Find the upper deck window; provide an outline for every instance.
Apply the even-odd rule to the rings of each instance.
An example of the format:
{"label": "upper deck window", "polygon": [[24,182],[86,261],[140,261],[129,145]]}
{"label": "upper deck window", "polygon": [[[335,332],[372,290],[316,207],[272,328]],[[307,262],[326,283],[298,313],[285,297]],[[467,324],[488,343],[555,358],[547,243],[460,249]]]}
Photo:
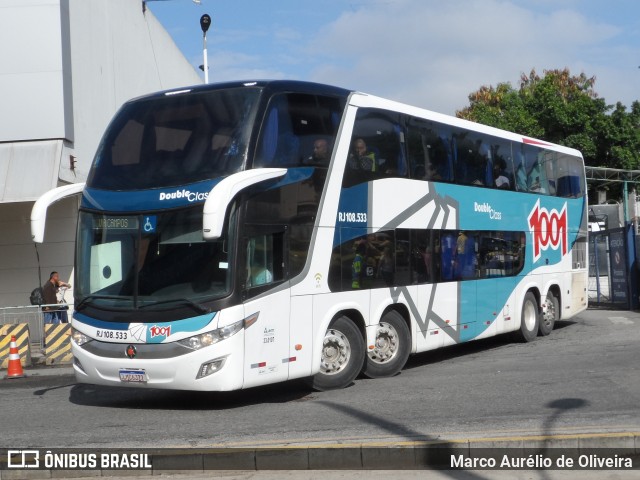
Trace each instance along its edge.
{"label": "upper deck window", "polygon": [[271,99],[264,118],[253,167],[257,168],[264,167],[301,167],[305,166],[328,167],[345,102],[337,97],[299,93],[283,93],[276,95]]}
{"label": "upper deck window", "polygon": [[156,97],[132,102],[124,106],[108,128],[98,150],[88,181],[89,187],[118,190],[131,190],[181,185],[235,173],[243,168],[260,92],[260,88],[238,88]]}

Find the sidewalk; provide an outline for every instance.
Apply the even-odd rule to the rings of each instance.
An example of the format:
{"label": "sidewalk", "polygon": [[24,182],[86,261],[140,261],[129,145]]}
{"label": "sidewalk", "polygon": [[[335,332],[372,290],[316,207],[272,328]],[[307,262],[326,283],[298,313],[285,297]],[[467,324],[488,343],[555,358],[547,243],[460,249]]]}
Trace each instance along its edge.
{"label": "sidewalk", "polygon": [[31,345],[31,354],[32,366],[24,368],[24,371],[27,376],[41,376],[64,375],[74,375],[74,371],[71,364],[61,364],[47,365],[44,350],[40,345]]}

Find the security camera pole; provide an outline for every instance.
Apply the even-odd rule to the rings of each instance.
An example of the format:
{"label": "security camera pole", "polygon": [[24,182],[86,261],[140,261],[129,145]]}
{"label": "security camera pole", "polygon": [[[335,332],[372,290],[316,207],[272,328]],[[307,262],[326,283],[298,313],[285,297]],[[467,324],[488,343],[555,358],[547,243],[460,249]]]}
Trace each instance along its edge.
{"label": "security camera pole", "polygon": [[208,82],[208,63],[207,54],[206,33],[210,26],[211,22],[211,17],[207,14],[203,14],[200,19],[200,24],[203,34],[203,69],[205,78],[204,83],[207,84]]}

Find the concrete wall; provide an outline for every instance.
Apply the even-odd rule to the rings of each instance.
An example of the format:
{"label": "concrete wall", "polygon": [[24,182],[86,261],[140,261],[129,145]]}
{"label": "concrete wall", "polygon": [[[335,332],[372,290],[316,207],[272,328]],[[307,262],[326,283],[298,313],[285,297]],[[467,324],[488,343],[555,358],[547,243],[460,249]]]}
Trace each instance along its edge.
{"label": "concrete wall", "polygon": [[[33,201],[41,194],[57,185],[84,181],[103,132],[115,112],[128,99],[154,91],[201,83],[198,74],[182,55],[168,34],[149,10],[143,13],[141,0],[0,0],[0,38],[4,47],[0,50],[0,93],[3,105],[0,120],[0,232],[0,308],[28,304],[29,293],[40,283],[35,249],[31,239],[29,219]],[[49,209],[44,244],[38,246],[43,283],[53,269],[65,280],[69,279],[73,268],[75,231],[77,216],[77,199],[61,201]]]}
{"label": "concrete wall", "polygon": [[[201,83],[200,77],[180,52],[171,38],[148,8],[143,14],[141,2],[133,0],[66,0],[62,4],[68,4],[69,13],[73,96],[74,142],[63,152],[59,175],[61,180],[72,183],[85,179],[100,139],[109,121],[124,102],[132,98],[154,91]],[[69,155],[74,155],[76,160],[75,169],[70,168]]]}
{"label": "concrete wall", "polygon": [[2,115],[0,115],[0,142],[40,139],[66,138],[65,107],[62,44],[60,0],[0,0],[0,38],[3,46],[0,50],[0,92],[2,92]]}
{"label": "concrete wall", "polygon": [[[0,204],[0,239],[0,307],[29,305],[29,294],[39,283],[37,255],[35,247],[30,235],[30,215],[33,202]],[[42,284],[47,280],[51,271],[59,271],[61,279],[68,281],[71,277],[74,260],[74,250],[75,230],[77,219],[77,199],[69,199],[57,203],[50,207],[44,244],[38,244]]]}

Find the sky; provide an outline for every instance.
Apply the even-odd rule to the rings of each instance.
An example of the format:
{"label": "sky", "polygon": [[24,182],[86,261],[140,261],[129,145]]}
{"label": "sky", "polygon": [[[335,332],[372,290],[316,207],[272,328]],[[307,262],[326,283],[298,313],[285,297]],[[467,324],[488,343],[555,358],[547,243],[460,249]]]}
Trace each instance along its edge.
{"label": "sky", "polygon": [[522,74],[535,69],[541,76],[544,70],[569,68],[572,73],[596,77],[595,90],[609,105],[619,102],[628,107],[640,97],[640,2],[636,0],[281,0],[201,0],[199,5],[191,0],[152,0],[147,4],[195,69],[203,63],[203,44],[200,17],[207,12],[212,18],[207,43],[210,82],[258,79],[294,79],[326,83],[388,98],[451,115],[468,105],[468,95],[482,86],[508,82],[517,89]]}

